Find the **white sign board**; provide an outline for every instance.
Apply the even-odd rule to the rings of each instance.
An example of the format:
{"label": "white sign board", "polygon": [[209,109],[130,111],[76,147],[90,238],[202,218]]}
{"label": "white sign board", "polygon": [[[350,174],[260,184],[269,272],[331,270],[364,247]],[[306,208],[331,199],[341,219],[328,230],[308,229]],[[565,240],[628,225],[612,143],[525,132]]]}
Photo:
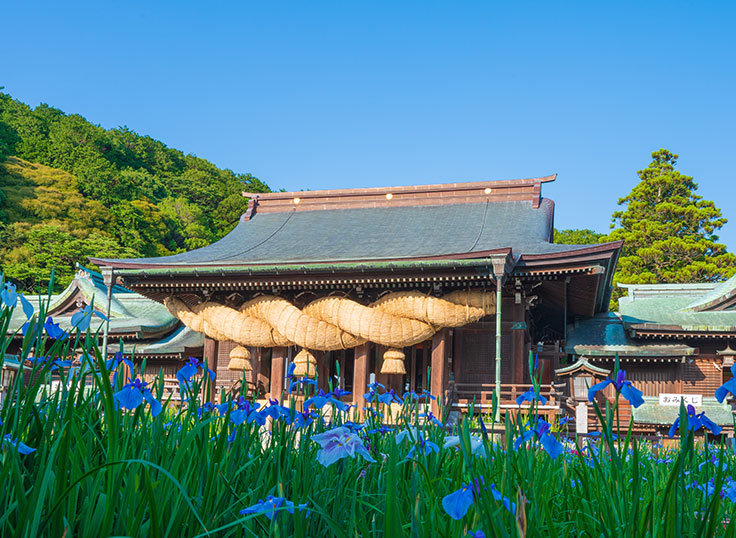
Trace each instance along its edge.
{"label": "white sign board", "polygon": [[659,406],[675,406],[679,407],[681,400],[683,401],[685,406],[690,405],[697,407],[702,405],[702,395],[686,394],[671,394],[659,393]]}

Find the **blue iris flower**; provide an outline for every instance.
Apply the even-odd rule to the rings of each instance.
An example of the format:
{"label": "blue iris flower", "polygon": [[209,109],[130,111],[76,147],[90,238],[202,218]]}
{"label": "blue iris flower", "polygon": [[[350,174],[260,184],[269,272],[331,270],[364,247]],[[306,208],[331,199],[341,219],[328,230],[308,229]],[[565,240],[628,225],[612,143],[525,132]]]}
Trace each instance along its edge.
{"label": "blue iris flower", "polygon": [[463,518],[473,503],[474,497],[472,483],[463,484],[463,485],[460,489],[443,497],[442,502],[443,510],[452,518],[456,520]]}
{"label": "blue iris flower", "polygon": [[539,419],[535,427],[529,429],[523,432],[521,436],[514,441],[514,449],[518,450],[521,445],[532,439],[536,438],[540,443],[544,449],[550,456],[553,459],[557,458],[564,450],[563,445],[552,436],[550,432],[551,425],[542,419]]}
{"label": "blue iris flower", "polygon": [[240,396],[236,405],[236,409],[231,411],[230,416],[230,420],[233,424],[237,425],[247,421],[249,423],[255,422],[260,425],[265,424],[265,416],[258,411],[260,404],[251,402]]}
{"label": "blue iris flower", "polygon": [[18,452],[23,455],[27,455],[31,453],[37,450],[26,445],[22,442],[16,439],[12,439],[10,433],[4,436],[4,441],[17,449]]}
{"label": "blue iris flower", "polygon": [[407,459],[411,459],[417,451],[417,450],[422,453],[426,456],[430,455],[432,452],[439,453],[439,446],[435,443],[431,441],[425,439],[423,435],[419,432],[418,439],[418,443],[413,446],[412,447],[407,455]]}
{"label": "blue iris flower", "polygon": [[313,406],[316,409],[321,409],[331,400],[325,392],[321,388],[315,395],[305,400],[303,405],[305,409]]}
{"label": "blue iris flower", "polygon": [[392,403],[403,404],[402,399],[397,395],[392,388],[384,393],[377,396],[378,401],[386,405],[388,405]]}
{"label": "blue iris flower", "polygon": [[363,457],[366,461],[375,462],[365,446],[362,439],[348,428],[340,426],[326,432],[312,436],[312,441],[317,442],[321,447],[317,455],[317,461],[326,467],[339,460],[346,457],[355,458],[357,455]]}
{"label": "blue iris flower", "polygon": [[134,366],[131,360],[125,357],[122,352],[118,351],[112,358],[106,361],[106,367],[108,371],[112,371],[117,369],[121,364],[125,364],[130,370],[132,373],[134,370]]}
{"label": "blue iris flower", "polygon": [[216,376],[215,372],[206,367],[205,364],[194,357],[189,357],[189,360],[181,369],[177,371],[176,376],[180,386],[187,387],[191,377],[195,375],[201,367],[204,371],[205,367],[211,380],[214,380]]}
{"label": "blue iris flower", "polygon": [[625,379],[626,375],[625,370],[619,370],[616,376],[616,380],[607,379],[589,388],[588,393],[588,400],[592,403],[596,393],[604,389],[610,384],[614,384],[617,394],[620,394],[631,403],[633,407],[637,408],[644,403],[642,391],[635,388],[630,381]]}
{"label": "blue iris flower", "polygon": [[11,309],[15,308],[18,299],[18,295],[16,291],[16,286],[10,282],[6,282],[2,291],[0,291],[0,298],[2,302],[7,308]]}
{"label": "blue iris flower", "polygon": [[255,514],[264,515],[273,521],[277,511],[288,511],[289,514],[294,514],[295,507],[299,511],[306,510],[307,504],[300,504],[297,506],[292,502],[280,497],[268,496],[265,501],[261,500],[257,503],[240,511],[241,514]]}
{"label": "blue iris flower", "polygon": [[49,316],[44,324],[44,329],[49,337],[53,339],[62,340],[66,339],[68,335],[66,331],[62,330],[58,324],[53,322],[52,316]]}
{"label": "blue iris flower", "polygon": [[472,531],[469,532],[469,537],[472,538],[486,538],[486,537],[485,533],[481,530],[479,530],[474,532]]}
{"label": "blue iris flower", "polygon": [[722,403],[726,397],[729,392],[733,395],[736,395],[736,362],[731,368],[732,378],[718,388],[715,392],[715,396],[719,403]]}
{"label": "blue iris flower", "polygon": [[116,402],[116,406],[131,410],[136,408],[143,403],[144,399],[151,406],[151,416],[156,417],[162,410],[162,405],[153,396],[151,392],[147,387],[147,383],[137,378],[124,385],[121,391],[117,392],[113,396]]}
{"label": "blue iris flower", "polygon": [[380,388],[385,390],[385,386],[381,383],[375,382],[376,383],[371,383],[367,385],[369,392],[364,394],[364,399],[369,402],[373,401],[377,394],[377,389]]}
{"label": "blue iris flower", "polygon": [[30,319],[34,313],[34,308],[32,304],[27,300],[23,294],[20,294],[19,297],[24,314],[26,317],[26,319]]}
{"label": "blue iris flower", "polygon": [[264,416],[270,417],[274,420],[278,420],[282,418],[287,419],[287,421],[291,421],[291,410],[287,407],[280,404],[278,400],[274,399],[269,399],[269,405],[263,409]]}
{"label": "blue iris flower", "polygon": [[[706,428],[716,435],[720,434],[722,428],[710,420],[703,412],[696,414],[695,409],[692,405],[688,405],[687,408],[688,426],[688,430],[697,431],[702,428]],[[668,434],[671,439],[680,426],[680,417],[678,416],[671,426]]]}
{"label": "blue iris flower", "polygon": [[533,386],[529,390],[517,397],[516,401],[517,405],[521,405],[524,401],[531,401],[535,400],[539,401],[541,405],[545,405],[547,403],[547,399],[538,392],[537,392]]}
{"label": "blue iris flower", "polygon": [[107,321],[107,317],[97,310],[93,310],[91,305],[88,304],[81,310],[72,315],[71,320],[71,325],[83,332],[89,329],[93,314],[104,321]]}

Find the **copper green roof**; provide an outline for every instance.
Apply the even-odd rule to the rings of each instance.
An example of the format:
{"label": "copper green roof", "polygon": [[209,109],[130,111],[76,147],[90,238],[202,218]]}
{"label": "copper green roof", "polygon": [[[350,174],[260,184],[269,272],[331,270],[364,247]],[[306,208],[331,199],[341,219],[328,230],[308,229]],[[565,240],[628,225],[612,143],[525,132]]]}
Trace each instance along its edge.
{"label": "copper green roof", "polygon": [[726,304],[736,293],[736,276],[719,285],[714,283],[710,289],[700,289],[698,293],[694,293],[692,285],[620,285],[628,290],[628,296],[619,299],[619,311],[627,328],[692,332],[736,332],[736,309],[732,306],[720,309],[721,305]]}
{"label": "copper green roof", "polygon": [[[150,337],[167,333],[175,328],[179,322],[163,305],[116,284],[113,289],[111,304],[110,327],[111,334],[120,333],[136,333],[141,337]],[[104,312],[106,305],[106,288],[99,273],[81,267],[74,279],[67,288],[60,293],[51,297],[46,311],[52,314],[55,323],[65,330],[72,329],[71,318],[72,313],[77,310],[74,299],[78,297],[86,304],[94,304],[95,309]],[[14,333],[27,321],[21,308],[16,308],[10,321],[9,332]],[[26,296],[38,313],[40,301],[48,302],[48,297]],[[90,329],[95,332],[103,323],[100,318],[94,317]],[[55,310],[67,311],[59,315],[54,315]]]}
{"label": "copper green roof", "polygon": [[[660,406],[658,397],[653,397],[643,396],[644,402],[640,407],[631,409],[634,422],[662,425],[671,425],[679,415],[681,409],[677,406]],[[703,405],[695,408],[697,413],[704,412],[707,417],[720,426],[733,426],[734,415],[729,405],[725,403],[719,404],[715,398],[709,397],[702,397]]]}
{"label": "copper green roof", "polygon": [[623,320],[616,314],[611,312],[596,315],[592,318],[581,320],[574,324],[568,326],[568,336],[566,342],[566,353],[589,356],[613,356],[617,354],[622,357],[634,356],[639,357],[677,357],[693,355],[696,349],[677,342],[662,344],[654,344],[640,341],[630,337],[625,330]]}

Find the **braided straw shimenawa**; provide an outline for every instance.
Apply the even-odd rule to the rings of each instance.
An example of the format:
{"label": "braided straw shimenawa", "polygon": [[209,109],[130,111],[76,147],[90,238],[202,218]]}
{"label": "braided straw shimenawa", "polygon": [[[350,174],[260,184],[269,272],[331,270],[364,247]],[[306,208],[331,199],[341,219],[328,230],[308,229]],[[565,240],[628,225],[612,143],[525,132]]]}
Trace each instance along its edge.
{"label": "braided straw shimenawa", "polygon": [[[232,341],[243,346],[262,347],[281,347],[295,345],[308,349],[327,351],[352,348],[367,341],[393,348],[408,347],[428,339],[440,328],[461,326],[495,313],[495,293],[479,289],[454,291],[440,298],[414,291],[389,293],[368,307],[348,298],[331,296],[317,299],[301,310],[284,298],[273,296],[260,296],[243,304],[239,310],[211,301],[205,302],[190,309],[184,302],[174,297],[167,298],[164,303],[171,313],[192,329],[219,341]],[[390,356],[386,368],[403,370],[403,352],[393,349],[402,358]]]}

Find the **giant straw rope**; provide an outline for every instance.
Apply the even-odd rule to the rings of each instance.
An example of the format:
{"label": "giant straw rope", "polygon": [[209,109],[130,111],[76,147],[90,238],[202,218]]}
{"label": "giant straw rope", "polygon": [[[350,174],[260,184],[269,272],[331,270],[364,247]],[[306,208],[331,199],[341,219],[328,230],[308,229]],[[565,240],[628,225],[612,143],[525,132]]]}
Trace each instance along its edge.
{"label": "giant straw rope", "polygon": [[[307,349],[325,351],[353,348],[367,341],[393,348],[408,347],[426,340],[441,328],[463,326],[495,313],[495,294],[482,290],[458,290],[439,298],[414,291],[388,293],[368,307],[346,297],[330,296],[314,300],[301,310],[284,298],[266,295],[250,300],[237,309],[216,302],[208,301],[190,308],[177,297],[167,298],[164,303],[170,312],[190,328],[216,340],[235,342],[241,346],[262,347],[280,347],[294,345]],[[405,373],[399,349],[393,349],[393,354],[385,358],[382,373]]]}

